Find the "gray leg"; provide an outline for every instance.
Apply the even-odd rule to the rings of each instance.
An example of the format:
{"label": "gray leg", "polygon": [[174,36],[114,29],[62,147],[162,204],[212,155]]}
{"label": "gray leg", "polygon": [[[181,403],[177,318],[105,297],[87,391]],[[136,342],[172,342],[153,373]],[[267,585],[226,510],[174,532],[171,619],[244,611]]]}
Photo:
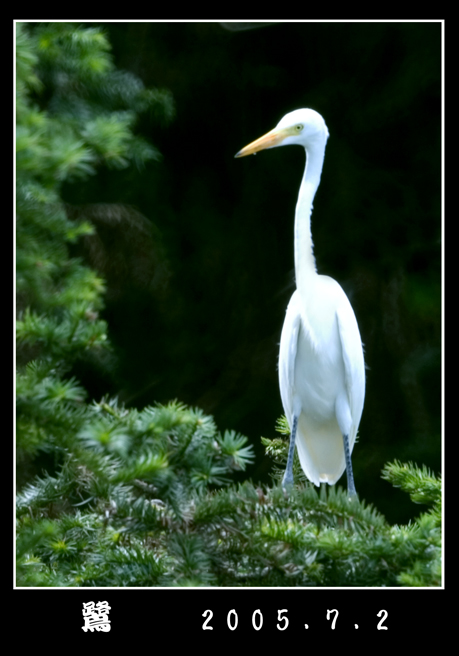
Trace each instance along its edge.
{"label": "gray leg", "polygon": [[348,435],[343,435],[344,448],[346,467],[347,480],[348,490],[348,494],[350,498],[357,495],[355,487],[352,466],[349,444]]}
{"label": "gray leg", "polygon": [[293,424],[291,432],[290,440],[287,463],[286,470],[282,482],[282,487],[285,489],[293,486],[294,479],[293,478],[293,462],[296,439],[298,417],[294,415],[293,418]]}

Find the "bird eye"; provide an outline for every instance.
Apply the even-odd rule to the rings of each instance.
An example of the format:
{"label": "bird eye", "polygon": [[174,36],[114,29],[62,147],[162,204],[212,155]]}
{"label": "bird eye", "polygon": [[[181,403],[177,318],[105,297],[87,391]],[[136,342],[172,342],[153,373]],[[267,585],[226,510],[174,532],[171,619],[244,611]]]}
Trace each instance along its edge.
{"label": "bird eye", "polygon": [[295,126],[295,128],[297,132],[301,132],[303,128],[303,125],[301,124],[299,124]]}

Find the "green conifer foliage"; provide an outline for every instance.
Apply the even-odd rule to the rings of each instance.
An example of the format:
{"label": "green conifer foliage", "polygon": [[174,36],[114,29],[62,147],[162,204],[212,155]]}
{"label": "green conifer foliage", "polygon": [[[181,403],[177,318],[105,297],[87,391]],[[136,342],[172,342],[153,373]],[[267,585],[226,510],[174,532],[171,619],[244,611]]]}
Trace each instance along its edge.
{"label": "green conifer foliage", "polygon": [[16,227],[17,307],[18,421],[17,441],[19,462],[39,449],[63,448],[86,413],[85,390],[74,380],[63,380],[73,362],[89,351],[97,353],[108,347],[105,322],[98,317],[103,303],[104,281],[79,259],[69,256],[69,245],[95,229],[86,221],[71,221],[60,197],[61,184],[92,176],[101,163],[114,168],[141,165],[146,160],[159,157],[158,151],[133,132],[138,112],[151,110],[167,119],[173,116],[173,101],[166,91],[145,89],[138,77],[115,69],[110,54],[109,42],[99,28],[80,28],[68,23],[30,25],[17,24],[17,99],[16,164],[17,198]]}
{"label": "green conifer foliage", "polygon": [[[60,197],[61,183],[82,180],[95,173],[101,163],[115,168],[137,165],[160,154],[134,133],[137,114],[148,110],[165,120],[172,118],[174,105],[167,91],[145,89],[139,78],[114,68],[108,42],[101,29],[55,23],[17,26],[17,325],[17,586],[437,586],[441,584],[441,482],[427,470],[395,462],[385,468],[384,478],[409,493],[414,502],[430,505],[430,509],[409,526],[390,526],[374,508],[357,499],[350,500],[340,486],[318,491],[302,477],[301,468],[295,463],[296,486],[287,496],[279,483],[288,443],[285,439],[263,440],[268,453],[279,466],[272,485],[263,489],[248,481],[236,486],[231,481],[232,473],[244,470],[254,459],[246,438],[233,431],[219,432],[211,416],[175,401],[138,410],[127,409],[108,397],[89,404],[85,389],[69,372],[73,362],[85,353],[109,348],[104,321],[98,319],[103,302],[104,281],[69,252],[69,244],[94,231],[90,224],[71,220]],[[37,473],[34,462],[45,452],[55,464]],[[288,433],[285,417],[278,425],[279,433]]]}

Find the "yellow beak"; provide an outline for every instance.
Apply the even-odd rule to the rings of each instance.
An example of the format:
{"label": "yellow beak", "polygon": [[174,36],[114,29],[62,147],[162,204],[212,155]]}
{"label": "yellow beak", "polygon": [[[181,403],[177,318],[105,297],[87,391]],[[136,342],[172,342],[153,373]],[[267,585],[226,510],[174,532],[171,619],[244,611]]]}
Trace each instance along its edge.
{"label": "yellow beak", "polygon": [[285,138],[291,134],[289,128],[277,129],[275,128],[266,134],[242,149],[235,155],[236,158],[243,157],[260,151],[265,149],[274,147],[279,145]]}

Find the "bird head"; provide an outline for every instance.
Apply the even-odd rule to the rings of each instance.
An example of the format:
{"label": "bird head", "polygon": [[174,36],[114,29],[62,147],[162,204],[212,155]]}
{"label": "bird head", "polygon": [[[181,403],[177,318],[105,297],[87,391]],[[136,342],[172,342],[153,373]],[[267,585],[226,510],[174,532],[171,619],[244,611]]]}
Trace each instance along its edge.
{"label": "bird head", "polygon": [[305,108],[293,111],[284,116],[275,128],[263,136],[248,145],[237,153],[234,157],[243,157],[247,155],[253,154],[262,150],[287,145],[300,145],[307,149],[318,141],[325,143],[329,135],[327,127],[324,120],[320,114],[314,110]]}

